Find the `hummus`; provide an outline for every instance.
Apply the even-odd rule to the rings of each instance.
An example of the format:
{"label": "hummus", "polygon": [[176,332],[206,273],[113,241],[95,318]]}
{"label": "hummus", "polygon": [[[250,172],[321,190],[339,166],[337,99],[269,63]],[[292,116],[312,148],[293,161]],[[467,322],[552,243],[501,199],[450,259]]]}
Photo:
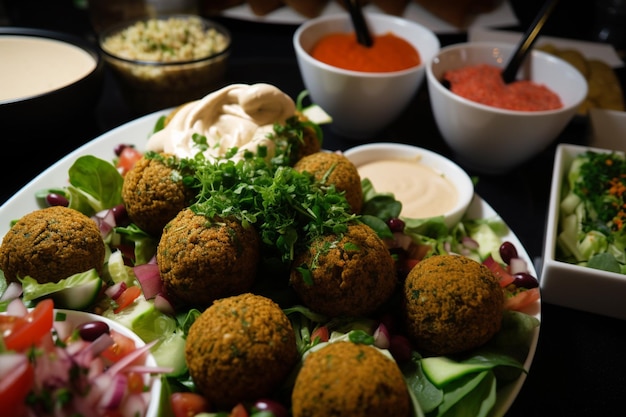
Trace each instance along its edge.
{"label": "hummus", "polygon": [[443,215],[454,208],[459,198],[459,194],[454,185],[444,176],[433,169],[415,160],[384,159],[367,163],[358,167],[358,171],[361,178],[368,178],[377,192],[384,193],[392,193],[396,199],[402,203],[401,215],[410,218],[428,218]]}

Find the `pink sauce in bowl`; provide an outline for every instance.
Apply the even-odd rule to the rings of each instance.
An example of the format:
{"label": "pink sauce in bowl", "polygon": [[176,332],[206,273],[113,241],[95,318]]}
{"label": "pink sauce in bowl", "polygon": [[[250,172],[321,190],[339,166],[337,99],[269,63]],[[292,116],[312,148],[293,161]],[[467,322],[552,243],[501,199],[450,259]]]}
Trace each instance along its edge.
{"label": "pink sauce in bowl", "polygon": [[479,65],[467,66],[445,72],[443,78],[449,82],[451,91],[456,94],[467,99],[481,104],[508,110],[525,111],[541,111],[558,109],[563,107],[560,97],[546,86],[526,80],[519,80],[509,84],[505,84],[501,76],[502,69],[493,65],[481,64]]}

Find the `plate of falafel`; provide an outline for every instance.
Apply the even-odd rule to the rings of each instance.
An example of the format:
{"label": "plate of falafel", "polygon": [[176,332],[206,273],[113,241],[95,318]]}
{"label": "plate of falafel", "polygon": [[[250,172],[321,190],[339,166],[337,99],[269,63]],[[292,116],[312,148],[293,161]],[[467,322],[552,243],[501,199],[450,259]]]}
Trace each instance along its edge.
{"label": "plate of falafel", "polygon": [[[201,150],[192,158],[178,158],[168,149],[146,150],[153,132],[184,125],[185,109],[168,109],[129,122],[80,147],[40,174],[0,208],[0,269],[11,272],[10,282],[19,283],[28,275],[30,285],[58,283],[94,268],[102,279],[102,290],[83,308],[120,321],[145,339],[157,338],[155,357],[178,370],[167,378],[171,391],[203,397],[204,408],[193,412],[231,412],[243,408],[250,417],[261,411],[297,417],[355,415],[433,416],[466,414],[502,417],[514,401],[532,364],[540,327],[540,298],[534,285],[516,286],[516,276],[537,277],[532,262],[517,237],[486,202],[476,195],[461,223],[450,230],[441,219],[401,219],[397,200],[364,187],[343,154],[324,150],[315,126],[295,108],[294,116],[273,123],[273,130],[263,130],[263,138],[273,138],[271,147],[265,141],[253,152],[227,151],[225,159],[199,156],[216,148],[209,129],[189,143]],[[58,214],[43,220],[49,194],[62,195],[68,203],[51,211],[72,210],[98,221],[106,254],[81,246],[75,221],[57,223]],[[122,302],[111,289],[120,283],[141,288],[141,293],[129,302]],[[139,151],[134,165],[126,171],[120,169],[120,145]],[[126,221],[103,226],[112,210],[126,207]],[[25,231],[24,217],[37,211],[38,229]],[[44,241],[51,236],[60,242],[55,250]],[[114,263],[111,253],[118,253],[122,263]],[[101,161],[109,161],[116,174]],[[46,271],[58,273],[52,279]]]}

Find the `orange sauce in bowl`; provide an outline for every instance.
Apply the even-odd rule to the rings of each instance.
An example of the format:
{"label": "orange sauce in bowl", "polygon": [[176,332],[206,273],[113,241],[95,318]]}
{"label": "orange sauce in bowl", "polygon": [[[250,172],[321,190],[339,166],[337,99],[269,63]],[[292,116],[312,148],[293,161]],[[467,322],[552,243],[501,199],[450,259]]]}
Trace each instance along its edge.
{"label": "orange sauce in bowl", "polygon": [[484,64],[482,65],[469,66],[447,71],[442,78],[450,82],[450,90],[454,93],[469,100],[482,104],[503,109],[521,111],[541,111],[558,109],[563,107],[560,97],[546,86],[526,80],[518,80],[508,84],[504,83],[501,76],[502,68]]}
{"label": "orange sauce in bowl", "polygon": [[358,43],[354,32],[350,33],[331,33],[320,39],[314,46],[311,52],[312,57],[329,65],[348,70],[366,72],[390,72],[404,70],[418,65],[422,62],[419,53],[410,43],[390,32],[373,36],[373,45],[369,48]]}

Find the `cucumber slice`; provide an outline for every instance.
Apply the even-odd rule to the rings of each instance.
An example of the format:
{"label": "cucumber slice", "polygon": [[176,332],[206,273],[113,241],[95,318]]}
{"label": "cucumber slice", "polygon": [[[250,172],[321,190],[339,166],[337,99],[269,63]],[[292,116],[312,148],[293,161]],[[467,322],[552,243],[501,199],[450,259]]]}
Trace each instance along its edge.
{"label": "cucumber slice", "polygon": [[484,371],[492,368],[494,364],[484,363],[460,363],[446,357],[440,356],[438,357],[430,357],[421,359],[421,365],[424,372],[431,382],[439,388],[450,382],[468,374]]}
{"label": "cucumber slice", "polygon": [[170,367],[174,370],[166,375],[175,377],[182,375],[187,371],[187,367],[185,355],[185,348],[186,340],[182,332],[174,332],[171,335],[155,345],[151,350],[152,353],[158,365],[164,367]]}
{"label": "cucumber slice", "polygon": [[[145,314],[150,314],[154,309],[153,303],[147,300],[142,296],[140,296],[129,306],[118,313],[115,313],[112,307],[106,310],[101,314],[105,317],[115,321],[121,324],[134,332],[133,325],[137,317],[141,317]],[[152,340],[151,338],[145,339],[139,335],[146,343]]]}
{"label": "cucumber slice", "polygon": [[176,319],[162,312],[155,308],[153,300],[147,301],[151,307],[139,312],[135,312],[130,319],[131,319],[131,329],[142,338],[146,342],[161,338],[166,338],[171,334],[175,332],[177,328],[177,324]]}
{"label": "cucumber slice", "polygon": [[493,229],[487,223],[481,223],[471,231],[470,235],[478,244],[480,258],[484,259],[491,254],[495,260],[500,262],[501,258],[499,254],[499,248],[501,243],[501,239]]}
{"label": "cucumber slice", "polygon": [[123,259],[122,252],[118,250],[111,253],[107,263],[105,272],[110,279],[113,283],[125,282],[127,286],[133,285],[136,277],[132,273],[132,268],[125,265]]}
{"label": "cucumber slice", "polygon": [[96,300],[100,292],[103,282],[94,268],[85,272],[73,275],[67,278],[54,283],[45,283],[41,284],[31,277],[26,277],[20,280],[22,284],[23,292],[23,298],[25,302],[45,297],[53,299],[55,307],[76,310],[80,310],[85,309],[93,304]]}
{"label": "cucumber slice", "polygon": [[185,358],[185,344],[186,340],[182,331],[178,331],[176,319],[162,312],[155,308],[153,300],[147,300],[141,295],[132,305],[126,308],[119,313],[114,313],[112,308],[105,310],[102,315],[121,324],[134,332],[146,343],[159,339],[160,340],[151,350],[159,366],[170,367],[174,370],[167,376],[177,376],[183,374],[187,370]]}
{"label": "cucumber slice", "polygon": [[144,342],[148,343],[156,339],[168,337],[176,331],[177,327],[176,319],[163,313],[155,308],[153,300],[147,300],[141,295],[133,304],[118,313],[114,313],[113,309],[108,309],[102,313],[102,315],[119,323],[128,328],[138,335]]}
{"label": "cucumber slice", "polygon": [[302,112],[308,119],[317,124],[324,124],[332,122],[332,117],[328,114],[320,107],[317,105],[312,105],[302,110]]}
{"label": "cucumber slice", "polygon": [[52,294],[51,297],[54,301],[55,307],[76,310],[84,310],[94,304],[100,292],[103,283],[101,279],[97,277],[77,286],[64,289]]}

